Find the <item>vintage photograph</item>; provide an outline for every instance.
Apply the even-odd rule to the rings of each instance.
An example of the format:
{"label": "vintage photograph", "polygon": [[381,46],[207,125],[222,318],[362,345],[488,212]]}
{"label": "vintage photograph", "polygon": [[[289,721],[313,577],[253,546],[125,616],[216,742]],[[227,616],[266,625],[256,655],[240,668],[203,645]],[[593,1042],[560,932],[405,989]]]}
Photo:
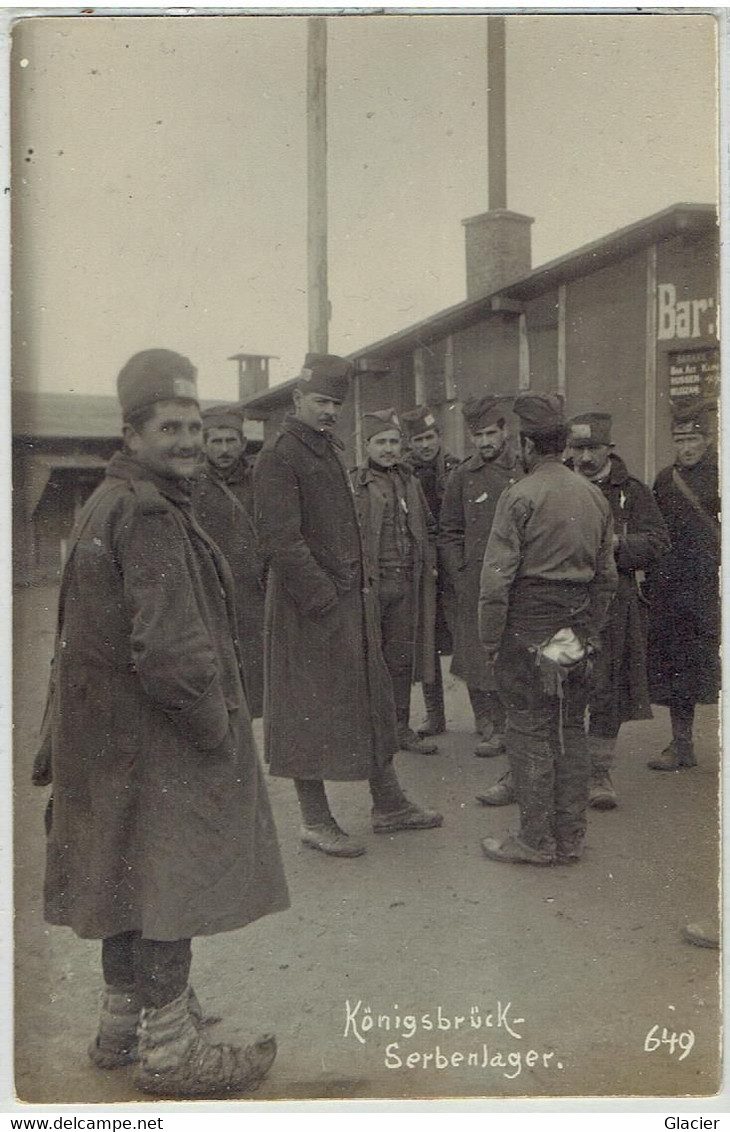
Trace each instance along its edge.
{"label": "vintage photograph", "polygon": [[14,1094],[16,1103],[45,1106],[318,1100],[715,1097],[722,1087],[720,791],[718,12],[273,14],[20,13],[10,27],[13,576]]}

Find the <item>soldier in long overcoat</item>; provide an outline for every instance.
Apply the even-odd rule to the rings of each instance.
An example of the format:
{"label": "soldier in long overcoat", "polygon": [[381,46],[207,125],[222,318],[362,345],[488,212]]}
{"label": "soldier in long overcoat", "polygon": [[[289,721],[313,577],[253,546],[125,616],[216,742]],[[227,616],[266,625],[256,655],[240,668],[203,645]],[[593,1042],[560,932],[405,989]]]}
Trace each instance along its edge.
{"label": "soldier in long overcoat", "polygon": [[500,754],[504,749],[505,712],[497,694],[492,668],[487,663],[478,633],[477,615],[482,564],[498,501],[504,489],[522,477],[515,455],[509,450],[504,401],[492,394],[466,402],[462,411],[476,451],[462,462],[452,473],[447,483],[439,521],[439,548],[456,590],[458,614],[454,630],[454,652],[450,672],[466,682],[478,732],[482,738],[475,753],[487,757]]}
{"label": "soldier in long overcoat", "polygon": [[392,687],[380,649],[375,595],[367,572],[351,486],[334,428],[349,387],[351,365],[337,356],[309,354],[294,392],[294,411],[286,417],[278,436],[260,451],[254,474],[257,532],[268,573],[266,602],[264,723],[266,756],[272,775],[294,779],[302,817],[302,843],[333,856],[358,856],[365,848],[341,831],[330,811],[324,780],[352,781],[368,779],[373,800],[373,829],[378,833],[440,825],[443,816],[410,803],[400,787],[392,761],[398,742]]}
{"label": "soldier in long overcoat", "polygon": [[672,432],[676,450],[676,462],[658,474],[653,491],[668,528],[672,549],[653,566],[647,577],[647,592],[650,601],[649,674],[652,702],[670,707],[672,743],[647,764],[655,770],[678,770],[696,765],[693,737],[695,705],[717,703],[720,685],[720,605],[719,582],[720,546],[718,463],[712,410],[703,400],[693,398],[674,408]]}
{"label": "soldier in long overcoat", "polygon": [[608,413],[584,413],[569,421],[569,465],[600,488],[611,507],[614,530],[614,554],[618,575],[618,585],[602,634],[602,643],[594,664],[589,697],[589,725],[588,738],[591,769],[589,804],[596,809],[612,809],[618,804],[611,776],[618,734],[622,722],[652,718],[647,672],[647,604],[640,588],[637,572],[646,572],[669,548],[669,538],[664,520],[648,487],[629,473],[624,462],[612,450],[611,430],[612,418]]}
{"label": "soldier in long overcoat", "polygon": [[148,350],[132,357],[119,374],[118,385],[124,420],[125,450],[112,457],[104,480],[83,509],[73,535],[61,585],[50,719],[50,767],[54,796],[47,850],[44,911],[48,923],[69,926],[80,938],[102,940],[102,963],[106,984],[98,1035],[89,1052],[93,1062],[106,1068],[137,1060],[136,1083],[143,1091],[175,1096],[192,1096],[244,1088],[264,1074],[276,1054],[272,1038],[244,1049],[210,1045],[198,1031],[188,984],[192,937],[232,930],[288,906],[288,894],[242,686],[233,615],[233,583],[224,557],[195,521],[190,504],[190,481],[199,455],[202,433],[194,366],[185,358],[168,350]]}
{"label": "soldier in long overcoat", "polygon": [[[445,450],[436,418],[428,406],[419,405],[399,416],[408,448],[404,455],[405,462],[409,464],[420,483],[430,511],[438,524],[447,481],[450,474],[459,464],[459,459]],[[423,681],[422,688],[427,715],[424,724],[416,730],[419,735],[426,737],[442,734],[446,729],[443,683],[440,656],[451,656],[453,649],[453,628],[456,618],[456,596],[448,570],[437,546],[436,613],[434,640],[435,650],[433,683]]]}
{"label": "soldier in long overcoat", "polygon": [[402,447],[401,424],[393,409],[365,413],[361,423],[367,458],[351,475],[369,575],[374,579],[378,606],[381,648],[393,685],[400,749],[426,754],[435,753],[438,747],[432,740],[420,738],[409,726],[411,683],[433,684],[436,658],[434,639],[436,608],[436,525],[418,481],[407,464],[401,461]]}
{"label": "soldier in long overcoat", "polygon": [[265,593],[263,565],[259,551],[253,516],[253,466],[246,460],[242,415],[232,408],[218,407],[203,411],[205,461],[194,482],[193,503],[195,513],[201,525],[222,551],[230,567],[234,579],[239,647],[242,661],[245,692],[251,718],[259,718],[263,712],[263,632]]}

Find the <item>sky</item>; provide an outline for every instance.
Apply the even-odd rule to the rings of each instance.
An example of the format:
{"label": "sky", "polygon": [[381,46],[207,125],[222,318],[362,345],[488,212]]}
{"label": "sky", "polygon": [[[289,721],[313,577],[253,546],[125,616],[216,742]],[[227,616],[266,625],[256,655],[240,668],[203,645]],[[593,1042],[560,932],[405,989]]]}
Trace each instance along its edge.
{"label": "sky", "polygon": [[[296,374],[307,348],[306,179],[306,18],[297,16],[45,17],[18,21],[13,34],[12,80],[14,388],[113,394],[115,375],[132,352],[151,346],[173,347],[198,365],[202,397],[236,397],[235,352],[271,353],[273,383]],[[486,18],[472,15],[335,17],[328,19],[328,119],[330,351],[347,354],[466,298],[463,219],[487,210]],[[532,230],[534,267],[680,201],[709,202],[716,198],[716,28],[713,16],[685,14],[507,16],[508,207],[536,218]]]}

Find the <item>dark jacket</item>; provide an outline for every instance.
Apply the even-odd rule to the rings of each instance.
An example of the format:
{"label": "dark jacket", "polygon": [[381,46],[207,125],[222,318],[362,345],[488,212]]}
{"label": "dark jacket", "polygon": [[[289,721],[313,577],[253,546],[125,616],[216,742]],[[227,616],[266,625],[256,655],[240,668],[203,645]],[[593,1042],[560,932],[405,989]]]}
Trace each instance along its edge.
{"label": "dark jacket", "polygon": [[355,780],[369,778],[374,766],[398,750],[394,705],[389,676],[380,652],[377,605],[365,568],[360,534],[350,482],[336,441],[312,429],[292,415],[287,417],[278,436],[259,453],[254,474],[256,519],[260,548],[269,569],[266,600],[264,721],[266,754],[272,775],[310,779]]}
{"label": "dark jacket", "polygon": [[52,726],[53,820],[48,840],[45,905],[47,921],[70,926],[82,938],[103,938],[134,929],[157,940],[174,940],[233,929],[289,905],[274,827],[244,698],[234,637],[232,580],[224,558],[195,521],[182,483],[155,476],[122,452],[111,459],[105,480],[86,504],[79,520],[81,536],[69,559],[62,584],[64,616],[55,663]]}
{"label": "dark jacket", "polygon": [[652,702],[667,705],[673,695],[701,703],[716,703],[720,685],[719,645],[720,641],[719,541],[711,522],[717,523],[720,509],[717,452],[710,448],[696,466],[688,469],[676,465],[676,472],[691,488],[702,504],[709,521],[703,520],[673,481],[674,467],[664,468],[656,478],[654,496],[668,528],[672,548],[647,573],[646,591],[650,602],[649,673]]}
{"label": "dark jacket", "polygon": [[504,489],[519,480],[523,474],[512,454],[504,453],[493,461],[484,461],[478,452],[468,457],[454,470],[447,483],[439,522],[439,547],[442,561],[452,580],[457,598],[457,618],[454,627],[454,653],[450,671],[474,689],[494,690],[494,681],[479,638],[477,617],[481,568],[498,500]]}
{"label": "dark jacket", "polygon": [[639,480],[629,474],[625,464],[617,455],[611,454],[609,475],[597,484],[611,507],[615,537],[619,538],[614,553],[618,574],[618,587],[601,636],[602,645],[594,670],[590,702],[593,723],[599,719],[610,735],[614,735],[621,723],[628,720],[652,718],[647,673],[647,604],[637,582],[636,571],[645,572],[669,549],[669,538],[665,523],[649,488]]}
{"label": "dark jacket", "polygon": [[[412,583],[412,609],[414,614],[412,625],[413,660],[412,681],[432,683],[434,679],[436,591],[435,569],[436,565],[436,523],[429,509],[418,480],[406,463],[400,463],[394,473],[399,476],[407,509],[406,524],[414,552]],[[357,513],[362,533],[368,575],[374,582],[377,593],[378,565],[383,518],[385,513],[387,484],[367,463],[351,472]]]}
{"label": "dark jacket", "polygon": [[259,551],[253,518],[253,470],[242,457],[226,477],[207,461],[193,485],[193,508],[200,524],[222,551],[228,561],[234,581],[238,638],[243,667],[244,686],[250,713],[253,718],[260,717],[263,711],[263,631],[265,592],[262,560]]}
{"label": "dark jacket", "polygon": [[[438,524],[445,491],[450,474],[458,467],[460,462],[458,458],[440,449],[435,459],[429,462],[421,462],[413,451],[407,452],[405,459],[420,482],[430,511]],[[443,655],[450,655],[453,651],[453,641],[457,612],[456,596],[451,577],[440,550],[437,546],[436,613],[434,638],[437,652]]]}

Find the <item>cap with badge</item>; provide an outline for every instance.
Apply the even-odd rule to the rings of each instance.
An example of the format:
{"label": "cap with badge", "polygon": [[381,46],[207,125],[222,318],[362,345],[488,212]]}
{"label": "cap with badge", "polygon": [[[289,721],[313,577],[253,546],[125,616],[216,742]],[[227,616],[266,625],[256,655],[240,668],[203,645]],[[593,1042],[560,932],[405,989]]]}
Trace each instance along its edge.
{"label": "cap with badge", "polygon": [[520,432],[528,436],[538,433],[547,433],[555,431],[565,426],[562,397],[555,394],[521,393],[515,399],[512,410],[519,419]]}
{"label": "cap with badge", "polygon": [[349,390],[349,385],[353,370],[352,364],[344,358],[334,355],[308,353],[296,385],[297,389],[304,393],[318,394],[340,402],[344,401]]}
{"label": "cap with badge", "polygon": [[470,398],[462,407],[462,413],[469,430],[473,433],[497,424],[505,418],[506,410],[503,402],[505,398],[489,394],[478,398]]}
{"label": "cap with badge", "polygon": [[713,431],[711,415],[714,408],[712,404],[701,397],[691,397],[678,402],[671,402],[672,421],[671,430],[674,437],[698,435],[711,436]]}
{"label": "cap with badge", "polygon": [[404,434],[408,440],[412,440],[416,437],[438,428],[437,421],[430,409],[423,405],[419,405],[401,415],[401,423]]}
{"label": "cap with badge", "polygon": [[198,401],[197,370],[187,358],[171,350],[157,348],[142,351],[132,356],[123,367],[117,378],[118,396],[124,417],[157,402],[181,399]]}
{"label": "cap with badge", "polygon": [[362,418],[363,440],[368,441],[380,433],[395,429],[402,433],[401,423],[394,408],[365,413]]}
{"label": "cap with badge", "polygon": [[203,423],[204,432],[214,429],[227,428],[243,434],[243,413],[236,405],[223,405],[221,406],[212,406],[202,411],[201,415]]}
{"label": "cap with badge", "polygon": [[568,423],[569,432],[568,445],[573,448],[585,448],[612,445],[611,435],[612,423],[612,417],[609,413],[595,412],[590,412],[574,416]]}

